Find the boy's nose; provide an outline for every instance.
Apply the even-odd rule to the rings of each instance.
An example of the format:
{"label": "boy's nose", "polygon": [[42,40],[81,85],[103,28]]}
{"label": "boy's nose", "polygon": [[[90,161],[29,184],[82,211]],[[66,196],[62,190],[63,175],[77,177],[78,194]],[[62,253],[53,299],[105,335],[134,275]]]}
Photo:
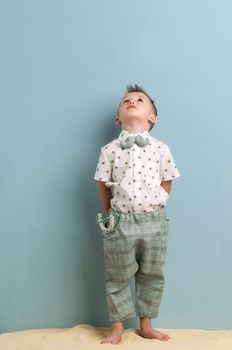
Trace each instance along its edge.
{"label": "boy's nose", "polygon": [[129,104],[134,104],[134,102],[135,101],[131,100],[130,99]]}

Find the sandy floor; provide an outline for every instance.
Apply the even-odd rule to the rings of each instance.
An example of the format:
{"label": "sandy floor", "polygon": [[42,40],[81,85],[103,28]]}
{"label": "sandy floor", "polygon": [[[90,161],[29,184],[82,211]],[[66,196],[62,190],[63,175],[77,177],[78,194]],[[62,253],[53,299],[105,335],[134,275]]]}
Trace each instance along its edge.
{"label": "sandy floor", "polygon": [[154,340],[145,339],[136,334],[136,329],[125,329],[121,343],[116,345],[108,344],[100,344],[100,339],[109,334],[109,328],[100,328],[83,324],[67,329],[48,329],[30,330],[7,333],[0,334],[0,350],[99,350],[97,349],[106,350],[115,348],[117,350],[123,349],[132,350],[150,349],[161,350],[159,349],[171,350],[232,350],[232,330],[226,330],[214,331],[195,329],[166,329],[156,328],[170,335],[170,340],[165,342]]}

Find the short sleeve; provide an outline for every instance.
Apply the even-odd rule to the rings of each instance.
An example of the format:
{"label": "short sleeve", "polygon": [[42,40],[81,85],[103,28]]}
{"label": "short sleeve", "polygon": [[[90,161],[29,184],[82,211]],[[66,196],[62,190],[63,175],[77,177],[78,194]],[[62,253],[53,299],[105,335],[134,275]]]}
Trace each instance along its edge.
{"label": "short sleeve", "polygon": [[97,165],[97,166],[94,177],[95,180],[102,181],[106,182],[111,180],[111,175],[112,169],[111,164],[107,157],[106,153],[103,147],[102,146],[101,150]]}
{"label": "short sleeve", "polygon": [[172,180],[180,176],[180,174],[173,159],[173,157],[169,148],[166,144],[166,149],[163,156],[161,160],[161,164],[160,173],[161,181],[167,181]]}

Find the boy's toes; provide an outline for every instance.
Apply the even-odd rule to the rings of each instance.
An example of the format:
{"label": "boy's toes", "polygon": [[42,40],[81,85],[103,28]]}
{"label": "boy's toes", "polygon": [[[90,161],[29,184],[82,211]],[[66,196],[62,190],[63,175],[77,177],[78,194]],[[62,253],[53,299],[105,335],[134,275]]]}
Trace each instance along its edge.
{"label": "boy's toes", "polygon": [[170,338],[170,336],[166,334],[165,333],[162,337],[163,340],[169,340]]}

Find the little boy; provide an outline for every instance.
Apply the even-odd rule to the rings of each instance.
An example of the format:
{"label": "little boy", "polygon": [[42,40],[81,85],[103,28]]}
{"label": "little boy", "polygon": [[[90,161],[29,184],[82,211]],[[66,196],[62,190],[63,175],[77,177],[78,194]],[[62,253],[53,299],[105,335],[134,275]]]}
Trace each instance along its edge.
{"label": "little boy", "polygon": [[[102,147],[94,177],[98,181],[100,198],[103,208],[109,216],[105,220],[99,213],[97,219],[101,229],[104,249],[105,267],[106,296],[110,321],[112,325],[111,334],[100,342],[116,344],[120,342],[123,332],[123,321],[137,315],[140,319],[140,328],[138,332],[142,337],[167,341],[169,336],[152,328],[151,319],[157,317],[165,280],[164,270],[168,235],[168,220],[165,213],[165,206],[170,193],[172,181],[180,175],[176,167],[169,148],[166,144],[152,137],[149,133],[156,121],[157,115],[157,110],[153,100],[142,88],[135,84],[127,86],[127,90],[119,105],[118,114],[115,123],[121,126],[122,130],[117,139]],[[136,297],[134,305],[132,300],[130,282],[133,276],[135,277]]]}

